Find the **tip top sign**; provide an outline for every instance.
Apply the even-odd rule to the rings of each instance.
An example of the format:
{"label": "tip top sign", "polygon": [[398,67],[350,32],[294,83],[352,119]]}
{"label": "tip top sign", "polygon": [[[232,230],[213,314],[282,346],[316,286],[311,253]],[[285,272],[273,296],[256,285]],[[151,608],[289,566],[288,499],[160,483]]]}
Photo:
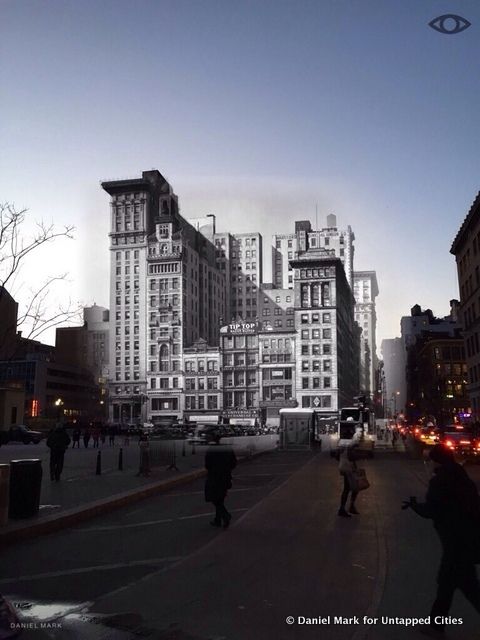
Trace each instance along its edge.
{"label": "tip top sign", "polygon": [[256,333],[258,329],[257,322],[235,322],[229,324],[222,328],[222,332],[229,333],[239,334]]}

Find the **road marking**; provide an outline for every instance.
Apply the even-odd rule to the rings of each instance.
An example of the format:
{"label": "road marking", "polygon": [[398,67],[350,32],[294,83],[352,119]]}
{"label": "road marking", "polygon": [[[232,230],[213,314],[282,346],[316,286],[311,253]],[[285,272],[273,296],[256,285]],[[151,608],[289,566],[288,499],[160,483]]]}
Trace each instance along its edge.
{"label": "road marking", "polygon": [[[151,526],[183,520],[193,519],[203,517],[211,517],[213,512],[204,513],[174,518],[135,523],[110,525],[101,527],[81,528],[75,529],[71,531],[72,533],[79,532],[98,532],[111,531],[119,529],[137,528],[140,527]],[[248,508],[232,509],[232,513],[247,511]]]}
{"label": "road marking", "polygon": [[6,584],[51,578],[87,573],[94,571],[100,571],[116,569],[123,569],[135,566],[147,566],[153,564],[173,563],[181,560],[184,556],[172,556],[174,557],[155,558],[143,560],[138,560],[124,563],[97,565],[93,566],[54,572],[49,572],[1,579],[0,584]]}

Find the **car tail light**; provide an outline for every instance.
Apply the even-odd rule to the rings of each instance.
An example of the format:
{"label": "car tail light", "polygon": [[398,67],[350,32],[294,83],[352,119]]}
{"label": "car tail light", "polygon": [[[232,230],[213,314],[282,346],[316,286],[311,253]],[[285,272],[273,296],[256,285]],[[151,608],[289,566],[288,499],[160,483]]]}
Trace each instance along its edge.
{"label": "car tail light", "polygon": [[447,440],[445,443],[446,446],[452,448],[454,447],[454,443],[450,440]]}
{"label": "car tail light", "polygon": [[460,444],[470,444],[470,441],[468,440],[460,440]]}

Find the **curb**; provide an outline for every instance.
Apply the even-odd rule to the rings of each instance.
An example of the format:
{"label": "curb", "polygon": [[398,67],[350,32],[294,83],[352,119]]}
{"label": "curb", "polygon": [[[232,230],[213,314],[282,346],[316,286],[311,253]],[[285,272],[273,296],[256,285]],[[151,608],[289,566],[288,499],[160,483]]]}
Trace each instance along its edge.
{"label": "curb", "polygon": [[[39,521],[26,523],[22,525],[6,525],[5,529],[0,531],[0,546],[6,546],[18,542],[55,532],[62,529],[95,517],[135,503],[159,493],[169,490],[177,486],[188,483],[207,475],[204,468],[189,472],[173,478],[156,482],[140,488],[131,490],[89,503],[80,507],[68,509],[62,512],[48,516]],[[248,456],[243,456],[237,460],[240,464],[253,458],[277,450],[272,449],[253,453]]]}

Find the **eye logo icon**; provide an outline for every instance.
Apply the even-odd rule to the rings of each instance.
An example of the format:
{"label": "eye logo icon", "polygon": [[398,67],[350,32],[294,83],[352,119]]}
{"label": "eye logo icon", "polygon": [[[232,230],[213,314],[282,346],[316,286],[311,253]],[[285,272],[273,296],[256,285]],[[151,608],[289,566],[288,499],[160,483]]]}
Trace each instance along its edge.
{"label": "eye logo icon", "polygon": [[429,26],[441,33],[446,34],[457,34],[465,30],[472,25],[470,22],[460,16],[452,14],[446,14],[436,18],[429,23]]}

